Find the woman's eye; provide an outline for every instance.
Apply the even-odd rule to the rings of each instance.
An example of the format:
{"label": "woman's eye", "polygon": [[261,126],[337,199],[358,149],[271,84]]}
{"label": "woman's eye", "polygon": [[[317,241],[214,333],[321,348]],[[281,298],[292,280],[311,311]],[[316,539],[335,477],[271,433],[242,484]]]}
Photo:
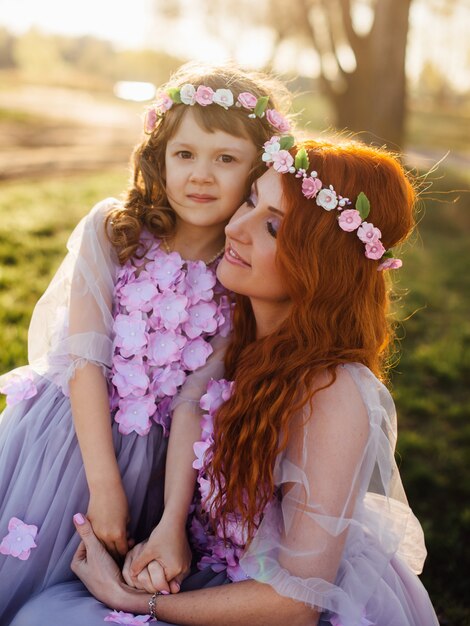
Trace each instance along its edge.
{"label": "woman's eye", "polygon": [[245,202],[250,207],[254,207],[257,199],[255,194],[253,193],[255,192],[251,192],[249,196],[247,198]]}
{"label": "woman's eye", "polygon": [[182,159],[189,159],[192,157],[192,153],[188,151],[179,151],[178,153],[177,151],[177,156]]}
{"label": "woman's eye", "polygon": [[276,238],[279,230],[280,222],[279,220],[275,218],[270,218],[272,219],[268,219],[266,225],[268,232],[272,237]]}
{"label": "woman's eye", "polygon": [[235,160],[233,159],[235,158],[230,155],[224,154],[219,157],[222,162],[226,163],[230,163]]}

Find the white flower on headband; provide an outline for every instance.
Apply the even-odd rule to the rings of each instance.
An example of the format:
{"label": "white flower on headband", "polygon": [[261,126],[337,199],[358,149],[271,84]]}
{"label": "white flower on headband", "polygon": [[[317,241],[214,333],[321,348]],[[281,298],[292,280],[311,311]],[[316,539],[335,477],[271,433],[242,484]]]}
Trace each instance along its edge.
{"label": "white flower on headband", "polygon": [[[338,198],[336,193],[331,184],[328,189],[321,189],[318,193],[316,197],[316,201],[317,205],[323,208],[328,211],[335,209],[338,205]],[[312,179],[318,183],[323,184],[317,179]]]}
{"label": "white flower on headband", "polygon": [[213,97],[213,102],[221,106],[227,110],[227,109],[233,105],[234,101],[233,95],[231,91],[227,89],[217,89]]}
{"label": "white flower on headband", "polygon": [[269,141],[265,142],[263,147],[265,151],[262,156],[262,160],[267,163],[272,163],[274,154],[280,151],[280,145],[279,138],[273,136]]}
{"label": "white flower on headband", "polygon": [[182,103],[186,105],[193,106],[196,101],[196,91],[195,87],[191,84],[187,83],[181,87],[180,92],[180,98]]}

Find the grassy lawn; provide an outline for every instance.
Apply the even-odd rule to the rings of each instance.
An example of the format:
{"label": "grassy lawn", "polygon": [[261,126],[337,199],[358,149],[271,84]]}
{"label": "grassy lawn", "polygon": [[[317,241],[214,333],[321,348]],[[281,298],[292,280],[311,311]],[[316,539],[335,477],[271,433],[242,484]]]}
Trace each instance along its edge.
{"label": "grassy lawn", "polygon": [[[420,214],[420,225],[413,245],[403,252],[404,268],[396,273],[398,298],[395,303],[399,327],[401,359],[392,376],[393,393],[397,403],[400,429],[398,448],[398,460],[410,501],[425,530],[429,554],[423,578],[444,625],[455,626],[470,625],[470,619],[466,607],[464,563],[470,564],[468,542],[463,541],[470,531],[470,472],[468,463],[470,448],[470,401],[468,390],[470,375],[470,254],[469,250],[470,216],[467,197],[453,204],[439,202],[439,190],[462,188],[464,182],[451,174],[436,184],[436,188]],[[0,187],[0,325],[2,340],[0,371],[4,372],[26,361],[27,328],[32,309],[63,257],[67,238],[74,226],[96,201],[111,195],[119,195],[126,186],[127,172],[123,171],[61,178],[4,183]]]}

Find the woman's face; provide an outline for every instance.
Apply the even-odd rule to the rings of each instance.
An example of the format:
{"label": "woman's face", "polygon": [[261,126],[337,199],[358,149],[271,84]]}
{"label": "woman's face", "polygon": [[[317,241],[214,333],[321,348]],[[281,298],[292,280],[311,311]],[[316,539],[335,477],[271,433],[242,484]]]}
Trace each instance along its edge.
{"label": "woman's face", "polygon": [[250,195],[246,201],[235,213],[226,227],[226,251],[218,267],[217,274],[223,285],[233,291],[249,297],[256,314],[256,306],[261,305],[272,313],[284,311],[289,304],[289,299],[284,280],[280,273],[276,258],[277,244],[276,237],[284,216],[281,176],[271,168],[253,184]]}

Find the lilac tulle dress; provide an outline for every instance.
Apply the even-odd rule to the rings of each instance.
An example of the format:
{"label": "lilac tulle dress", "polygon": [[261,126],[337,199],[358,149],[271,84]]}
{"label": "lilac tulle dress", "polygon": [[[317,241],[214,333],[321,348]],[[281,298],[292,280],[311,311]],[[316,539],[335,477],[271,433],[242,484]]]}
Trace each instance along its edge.
{"label": "lilac tulle dress", "polygon": [[[162,510],[166,445],[174,396],[189,374],[204,365],[210,378],[211,358],[222,350],[228,324],[228,301],[216,279],[214,269],[201,262],[184,262],[177,252],[166,254],[155,239],[144,233],[141,240],[143,256],[120,266],[105,233],[104,219],[118,201],[110,199],[100,203],[80,222],[68,241],[68,254],[34,311],[29,332],[29,364],[1,377],[0,388],[7,396],[7,407],[0,418],[0,625],[6,626],[28,598],[50,586],[74,579],[69,563],[79,542],[71,519],[74,513],[87,510],[89,495],[80,451],[74,430],[67,384],[78,368],[90,362],[100,368],[108,382],[114,447],[130,509],[130,535],[138,541],[146,538],[160,518]],[[190,397],[183,410],[198,411],[198,397]]]}
{"label": "lilac tulle dress", "polygon": [[[387,390],[367,368],[357,363],[339,367],[333,393],[338,393],[337,418],[342,441],[341,450],[333,454],[329,419],[307,415],[308,407],[294,419],[288,447],[277,457],[274,470],[275,492],[272,500],[260,514],[256,533],[248,547],[239,516],[235,511],[226,528],[226,543],[220,527],[213,528],[207,514],[208,482],[204,469],[211,461],[213,421],[217,408],[233,392],[231,382],[212,379],[200,401],[203,410],[201,442],[196,442],[194,467],[198,470],[197,488],[187,524],[194,552],[194,569],[182,585],[182,592],[252,579],[271,586],[279,593],[315,608],[321,615],[310,624],[325,626],[438,626],[438,621],[428,595],[417,575],[421,570],[426,554],[421,526],[408,505],[395,461],[396,419],[393,401]],[[79,580],[52,586],[34,598],[18,613],[10,626],[100,626],[105,623],[133,624],[146,623],[149,617],[128,615],[113,611],[91,596]],[[362,403],[366,410],[362,416],[351,416],[347,408],[352,401]],[[194,397],[184,386],[174,405]],[[162,626],[179,626],[158,620]],[[199,372],[193,378],[203,380]]]}

